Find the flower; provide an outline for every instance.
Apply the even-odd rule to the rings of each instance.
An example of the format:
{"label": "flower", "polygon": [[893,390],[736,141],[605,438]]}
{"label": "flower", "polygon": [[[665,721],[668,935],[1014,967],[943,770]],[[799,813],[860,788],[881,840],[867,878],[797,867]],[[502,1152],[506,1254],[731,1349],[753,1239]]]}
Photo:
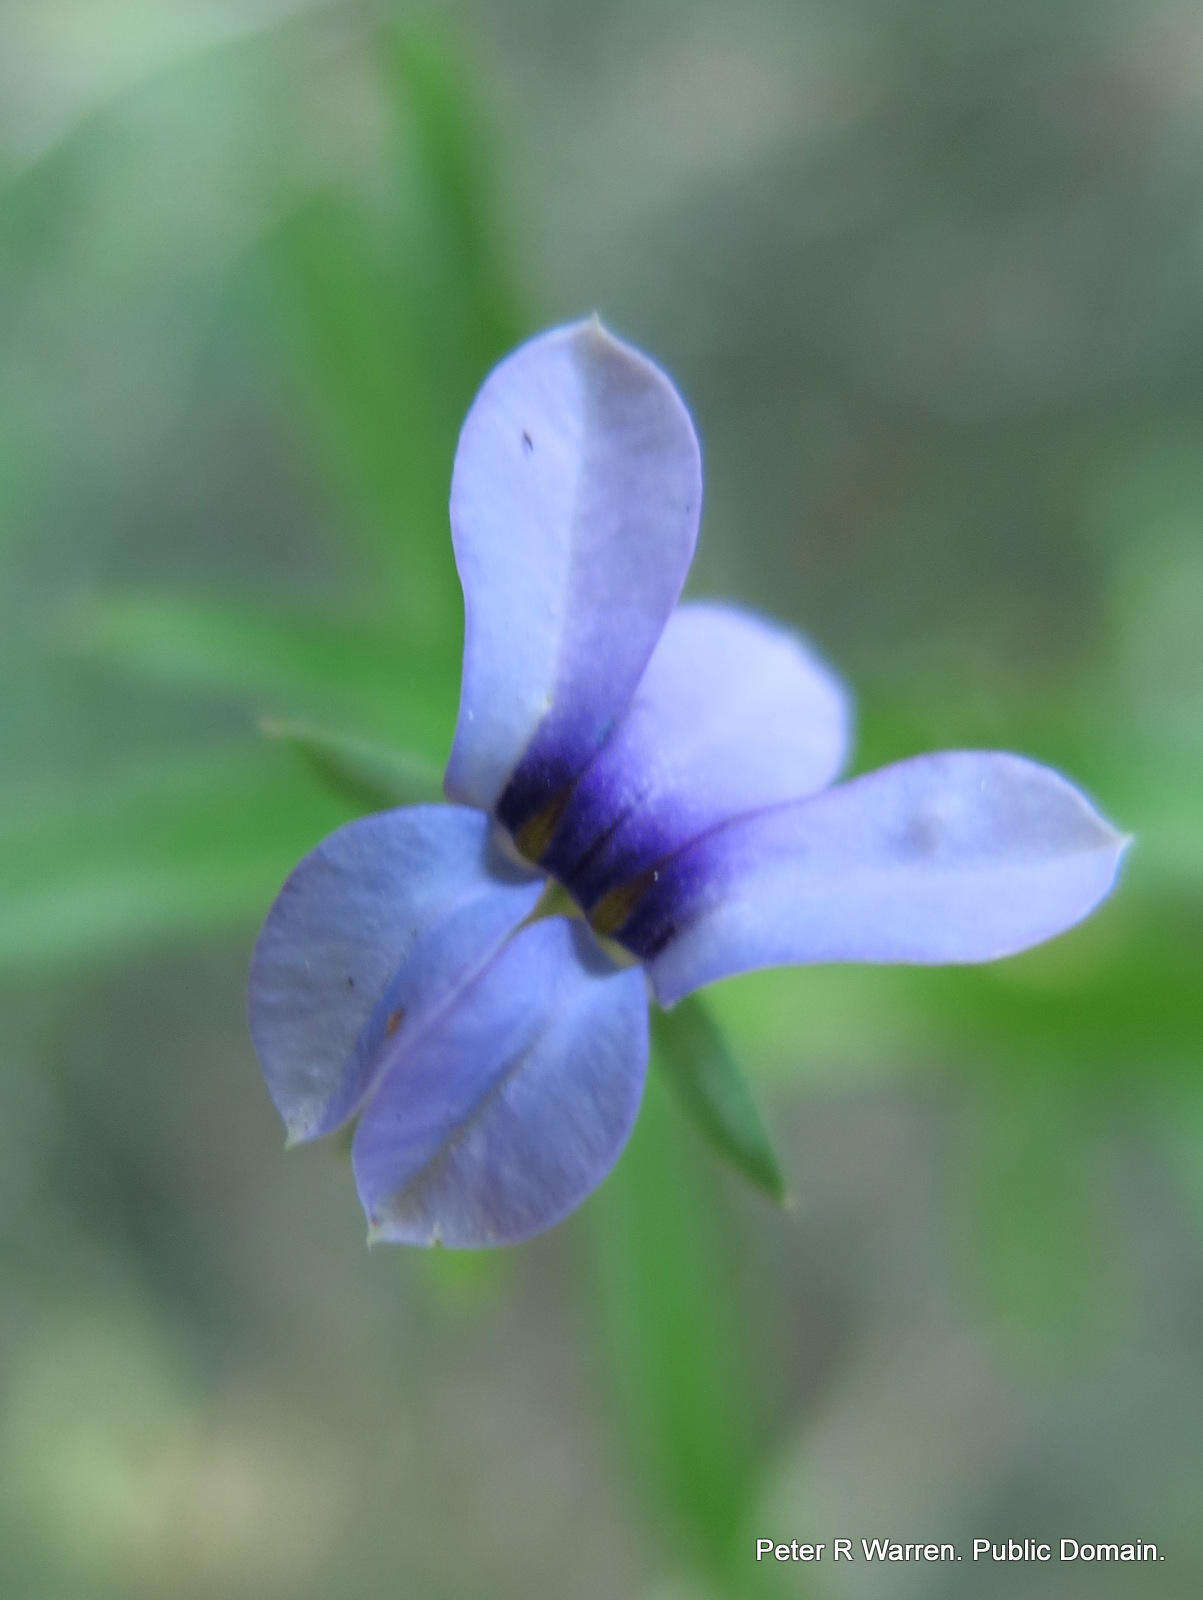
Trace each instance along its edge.
{"label": "flower", "polygon": [[[700,450],[687,411],[664,373],[593,320],[543,333],[511,354],[489,376],[469,411],[457,448],[451,494],[451,532],[466,605],[462,698],[444,786],[450,804],[397,809],[350,822],[317,846],[287,879],[257,939],[250,977],[251,1035],[291,1143],[321,1137],[358,1115],[351,1156],[372,1239],[472,1247],[517,1241],[549,1227],[582,1201],[612,1167],[636,1118],[648,1057],[648,991],[669,1006],[711,980],[766,965],[841,961],[973,963],[1017,952],[1078,922],[1109,892],[1125,842],[1064,777],[1019,756],[984,752],[926,754],[828,788],[846,760],[849,702],[833,672],[797,637],[739,608],[677,601],[696,545],[701,496]],[[550,879],[580,915],[535,915]]]}

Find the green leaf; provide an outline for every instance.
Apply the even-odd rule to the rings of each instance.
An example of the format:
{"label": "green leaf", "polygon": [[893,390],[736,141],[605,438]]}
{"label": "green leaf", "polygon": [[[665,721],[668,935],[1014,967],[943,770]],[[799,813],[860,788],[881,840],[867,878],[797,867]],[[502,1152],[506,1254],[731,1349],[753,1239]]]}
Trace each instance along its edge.
{"label": "green leaf", "polygon": [[124,767],[90,780],[85,794],[64,800],[60,786],[33,786],[9,794],[0,817],[0,970],[23,972],[63,963],[91,965],[173,936],[190,936],[261,919],[290,867],[327,832],[354,813],[312,785],[299,784],[288,753],[251,746],[195,752],[184,761],[164,759],[135,772]]}
{"label": "green leaf", "polygon": [[270,738],[285,743],[300,754],[309,768],[332,792],[362,810],[371,811],[441,799],[438,771],[423,757],[351,736],[341,735],[298,722],[264,719],[260,728]]}
{"label": "green leaf", "polygon": [[[773,1285],[742,1282],[747,1246],[715,1192],[717,1172],[696,1141],[682,1137],[681,1120],[658,1073],[649,1078],[638,1123],[616,1170],[586,1207],[582,1240],[589,1248],[590,1282],[601,1320],[591,1344],[609,1392],[623,1486],[628,1486],[646,1524],[679,1566],[683,1558],[721,1581],[721,1592],[735,1600],[745,1589],[748,1571],[742,1530],[750,1509],[756,1466],[757,1398],[750,1381],[758,1363],[748,1343],[756,1327],[772,1323]],[[757,1317],[749,1320],[744,1293],[758,1295]]]}
{"label": "green leaf", "polygon": [[399,249],[391,223],[341,193],[308,199],[262,240],[247,283],[285,383],[282,400],[301,430],[305,452],[342,506],[342,515],[327,514],[341,554],[349,543],[359,556],[360,571],[393,606],[407,634],[435,644],[457,606],[445,507],[461,402],[459,388],[452,393],[427,342],[425,296],[412,280],[420,266],[433,278],[439,263],[420,263]]}
{"label": "green leaf", "polygon": [[351,725],[418,750],[440,751],[455,716],[457,665],[406,645],[395,625],[374,625],[358,617],[342,619],[296,606],[283,608],[240,596],[215,599],[129,594],[91,596],[71,609],[60,630],[71,650],[157,684],[229,695],[259,711]]}
{"label": "green leaf", "polygon": [[784,1180],[752,1094],[726,1044],[726,1040],[702,1001],[691,996],[670,1011],[653,1013],[655,1057],[680,1100],[712,1145],[754,1184],[779,1203],[785,1198]]}
{"label": "green leaf", "polygon": [[487,368],[521,337],[521,322],[506,260],[502,218],[497,201],[500,188],[491,157],[498,143],[492,117],[475,101],[475,74],[467,69],[460,50],[442,27],[427,20],[420,26],[408,23],[385,30],[383,63],[398,142],[400,190],[408,199],[404,215],[411,228],[420,228],[443,263],[444,276],[435,304],[459,309],[459,328],[444,330],[467,363],[467,376],[473,391]]}
{"label": "green leaf", "polygon": [[490,367],[519,336],[520,326],[497,238],[496,183],[489,171],[490,135],[470,102],[469,77],[444,39],[425,22],[383,28],[377,47],[379,110],[390,133],[378,182],[356,188],[347,183],[306,197],[264,238],[247,267],[248,323],[268,337],[268,381],[284,380],[280,397],[305,433],[305,453],[333,493],[342,514],[332,518],[341,547],[348,539],[356,545],[360,566],[408,636],[455,653],[459,599],[447,528],[447,494],[458,431],[470,400]]}

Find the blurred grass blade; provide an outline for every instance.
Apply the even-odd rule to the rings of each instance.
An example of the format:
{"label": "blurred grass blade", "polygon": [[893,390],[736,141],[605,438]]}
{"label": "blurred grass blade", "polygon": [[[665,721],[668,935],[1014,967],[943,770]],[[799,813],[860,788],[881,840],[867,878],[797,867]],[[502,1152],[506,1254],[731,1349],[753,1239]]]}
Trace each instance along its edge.
{"label": "blurred grass blade", "polygon": [[72,650],[161,684],[230,694],[254,709],[345,723],[433,755],[442,750],[455,715],[458,664],[432,658],[402,641],[404,632],[393,623],[372,625],[359,617],[341,621],[327,614],[239,599],[210,600],[134,594],[92,597],[70,610],[63,631]]}
{"label": "blurred grass blade", "polygon": [[503,231],[496,201],[498,186],[489,155],[497,141],[472,93],[481,75],[468,69],[456,45],[438,27],[394,26],[387,32],[384,59],[399,146],[398,164],[409,200],[404,216],[428,231],[452,276],[438,302],[460,307],[461,330],[455,341],[468,365],[465,375],[473,391],[488,368],[521,337],[521,322],[500,242]]}
{"label": "blurred grass blade", "polygon": [[309,195],[264,240],[248,280],[253,325],[270,329],[271,355],[302,405],[311,451],[347,512],[346,529],[409,636],[454,653],[458,646],[458,593],[447,530],[447,494],[458,429],[474,391],[519,331],[498,231],[488,159],[489,136],[469,98],[470,75],[431,23],[410,21],[381,31],[376,55],[381,111],[393,133],[380,183]]}
{"label": "blurred grass blade", "polygon": [[[612,1179],[601,1188],[586,1212],[594,1288],[602,1321],[597,1347],[608,1367],[607,1382],[615,1397],[622,1482],[635,1493],[642,1518],[678,1565],[686,1550],[692,1564],[721,1581],[724,1594],[740,1594],[747,1568],[740,1535],[754,1484],[753,1399],[749,1384],[756,1365],[745,1345],[750,1319],[740,1299],[740,1253],[729,1214],[713,1192],[716,1174],[694,1141],[682,1137],[681,1121],[657,1072],[651,1075],[633,1136]],[[756,1307],[756,1324],[768,1313],[766,1300]]]}
{"label": "blurred grass blade", "polygon": [[259,724],[265,735],[288,746],[301,755],[309,769],[330,791],[362,810],[372,811],[442,799],[438,769],[420,756],[292,721],[265,719]]}
{"label": "blurred grass blade", "polygon": [[[340,194],[308,199],[264,240],[251,285],[261,312],[255,320],[274,334],[273,353],[301,405],[306,448],[348,513],[332,519],[340,543],[353,539],[373,581],[395,607],[410,635],[435,641],[456,610],[455,582],[447,530],[447,498],[460,394],[450,395],[427,340],[428,298],[412,281],[420,265],[398,246],[391,223]],[[436,277],[438,263],[427,263],[426,270]]]}
{"label": "blurred grass blade", "polygon": [[683,1106],[719,1153],[775,1201],[781,1202],[786,1194],[784,1180],[752,1094],[729,1049],[725,1037],[702,1000],[693,995],[669,1011],[653,1011],[656,1058]]}
{"label": "blurred grass blade", "polygon": [[0,968],[21,972],[53,963],[94,964],[170,936],[187,935],[260,919],[295,860],[354,812],[313,785],[299,783],[288,753],[252,746],[200,753],[135,772],[123,770],[90,781],[87,804],[64,805],[60,791],[14,793],[0,821]]}

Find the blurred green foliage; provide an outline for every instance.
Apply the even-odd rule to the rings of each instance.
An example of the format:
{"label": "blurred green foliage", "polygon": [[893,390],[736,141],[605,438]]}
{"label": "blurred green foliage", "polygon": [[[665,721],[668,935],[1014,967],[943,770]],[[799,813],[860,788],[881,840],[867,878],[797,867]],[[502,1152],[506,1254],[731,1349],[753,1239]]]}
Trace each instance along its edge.
{"label": "blurred green foliage", "polygon": [[[0,10],[9,109],[0,116],[0,749],[0,950],[8,1035],[0,1097],[0,1343],[9,1394],[0,1422],[0,1588],[8,1596],[868,1594],[864,1574],[754,1568],[754,1537],[903,1537],[1139,1532],[1166,1544],[1159,1593],[1197,1593],[1201,1196],[1203,599],[1198,21],[1167,0],[1126,7],[859,4],[458,8],[455,24],[393,7],[280,5],[247,12],[54,3]],[[971,971],[821,969],[750,976],[715,990],[713,1012],[772,1128],[796,1214],[742,1192],[677,1114],[662,1080],[679,1077],[771,1191],[781,1175],[714,1025],[678,1015],[629,1153],[580,1219],[525,1251],[487,1259],[363,1254],[344,1160],[326,1149],[283,1158],[241,1023],[242,964],[256,923],[294,860],[344,817],[437,790],[459,688],[460,608],[445,517],[456,428],[482,375],[528,331],[594,307],[676,371],[707,444],[708,511],[695,585],[763,604],[812,633],[850,676],[863,709],[858,768],[942,744],[1013,747],[1066,768],[1136,837],[1119,895],[1083,930],[1015,961]],[[994,1593],[937,1573],[925,1593]],[[1100,1569],[1091,1595],[1131,1592]]]}

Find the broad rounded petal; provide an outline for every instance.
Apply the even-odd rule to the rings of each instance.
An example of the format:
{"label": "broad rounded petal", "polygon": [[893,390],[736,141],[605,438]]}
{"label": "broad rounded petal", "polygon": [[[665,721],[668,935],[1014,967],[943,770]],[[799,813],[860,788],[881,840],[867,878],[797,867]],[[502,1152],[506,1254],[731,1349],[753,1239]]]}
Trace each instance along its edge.
{"label": "broad rounded petal", "polygon": [[301,861],[287,880],[268,915],[254,949],[249,986],[249,1027],[271,1093],[293,1143],[329,1133],[354,1111],[375,1078],[384,1044],[399,1041],[483,965],[501,941],[528,915],[542,893],[543,881],[510,865],[491,845],[489,820],[473,810],[439,805],[401,809],[358,819],[337,830]]}
{"label": "broad rounded petal", "polygon": [[978,962],[1012,954],[1057,934],[1086,916],[1111,888],[1126,840],[1109,826],[1075,787],[1046,767],[1017,756],[982,752],[946,752],[903,761],[806,800],[742,818],[700,840],[658,870],[657,878],[620,933],[622,942],[647,961],[657,996],[667,1005],[711,980],[767,965],[846,961],[933,963]]}
{"label": "broad rounded petal", "polygon": [[850,701],[835,675],[797,635],[735,607],[693,602],[676,609],[623,718],[576,785],[542,864],[564,881],[586,908],[706,831],[740,814],[814,793],[835,778],[846,757],[850,731]]}
{"label": "broad rounded petal", "polygon": [[506,945],[478,978],[408,1048],[391,1054],[388,1068],[358,1125],[352,1151],[358,1186],[373,1240],[479,1248],[518,1241],[550,1227],[580,1203],[608,1173],[629,1135],[641,1096],[648,1054],[647,993],[639,968],[615,969],[581,923],[557,917],[534,922]]}
{"label": "broad rounded petal", "polygon": [[607,333],[596,319],[548,332],[521,347],[493,370],[469,411],[458,445],[451,492],[452,539],[465,599],[465,646],[459,719],[444,784],[449,798],[497,811],[514,832],[549,802],[582,768],[635,688],[683,584],[695,545],[701,498],[700,454],[688,413],[670,382],[654,364]]}

